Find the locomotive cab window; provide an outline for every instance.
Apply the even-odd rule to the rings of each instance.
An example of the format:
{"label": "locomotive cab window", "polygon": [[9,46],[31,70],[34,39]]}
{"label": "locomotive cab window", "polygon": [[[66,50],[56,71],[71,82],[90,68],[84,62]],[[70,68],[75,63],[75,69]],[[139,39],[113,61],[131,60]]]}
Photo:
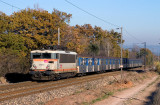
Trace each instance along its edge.
{"label": "locomotive cab window", "polygon": [[60,54],[56,53],[56,59],[59,59],[59,55]]}
{"label": "locomotive cab window", "polygon": [[31,59],[51,59],[51,53],[32,53],[31,55]]}
{"label": "locomotive cab window", "polygon": [[51,59],[51,53],[42,53],[42,58],[47,59]]}
{"label": "locomotive cab window", "polygon": [[41,53],[35,53],[31,54],[31,59],[37,59],[41,58]]}

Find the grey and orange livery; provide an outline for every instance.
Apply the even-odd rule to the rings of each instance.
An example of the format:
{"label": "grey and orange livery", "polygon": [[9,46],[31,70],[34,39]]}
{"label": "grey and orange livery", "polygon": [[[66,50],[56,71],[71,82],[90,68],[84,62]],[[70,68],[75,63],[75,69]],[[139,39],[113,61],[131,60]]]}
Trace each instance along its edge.
{"label": "grey and orange livery", "polygon": [[35,51],[31,51],[31,55],[32,65],[30,72],[30,75],[31,73],[33,79],[40,80],[50,80],[63,77],[70,76],[75,76],[77,72],[77,68],[76,61],[77,53],[73,52],[66,51],[50,50],[33,50]]}

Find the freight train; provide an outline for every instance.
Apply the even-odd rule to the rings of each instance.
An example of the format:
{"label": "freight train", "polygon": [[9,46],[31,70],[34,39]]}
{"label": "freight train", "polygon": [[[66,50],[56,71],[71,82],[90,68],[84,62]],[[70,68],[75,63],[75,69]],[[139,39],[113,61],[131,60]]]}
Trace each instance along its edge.
{"label": "freight train", "polygon": [[[95,58],[89,57],[83,57],[77,56],[77,54],[76,52],[61,50],[48,49],[44,49],[42,50],[35,50],[31,51],[31,67],[29,73],[30,74],[32,79],[35,80],[56,80],[62,78],[73,77],[77,75],[80,76],[82,76],[88,73],[95,72],[100,72],[98,73],[104,72],[108,70],[119,70],[120,68],[120,58],[107,58],[93,57]],[[141,67],[142,65],[142,61],[139,59],[133,59],[123,58],[123,69],[127,69]]]}

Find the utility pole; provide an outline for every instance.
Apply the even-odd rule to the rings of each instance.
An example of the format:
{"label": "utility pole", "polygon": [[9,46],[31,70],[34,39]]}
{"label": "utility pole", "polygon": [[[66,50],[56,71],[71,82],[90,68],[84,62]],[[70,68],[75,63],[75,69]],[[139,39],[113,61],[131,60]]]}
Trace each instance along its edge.
{"label": "utility pole", "polygon": [[141,56],[141,49],[139,49],[139,60]]}
{"label": "utility pole", "polygon": [[144,71],[146,68],[146,42],[144,42]]}
{"label": "utility pole", "polygon": [[109,58],[109,43],[108,41],[107,46],[108,56]]}
{"label": "utility pole", "polygon": [[128,60],[129,58],[129,53],[130,53],[128,48]]}
{"label": "utility pole", "polygon": [[60,28],[58,28],[58,45],[60,45]]}
{"label": "utility pole", "polygon": [[153,56],[152,65],[152,70],[154,66],[154,48],[152,48],[152,58]]}
{"label": "utility pole", "polygon": [[123,45],[122,41],[123,37],[122,34],[123,36],[122,29],[123,31],[123,27],[118,28],[116,29],[121,29],[121,57],[120,62],[121,74],[121,83],[122,85],[123,73],[123,69],[122,71],[123,67],[123,54],[122,53]]}
{"label": "utility pole", "polygon": [[123,58],[122,51],[123,48],[122,37],[123,39],[122,34],[122,30],[123,28],[121,26],[121,83],[122,81],[122,73],[123,75],[122,71],[123,73],[122,67],[123,69],[123,59],[122,56]]}
{"label": "utility pole", "polygon": [[158,63],[159,61],[159,49],[158,51]]}

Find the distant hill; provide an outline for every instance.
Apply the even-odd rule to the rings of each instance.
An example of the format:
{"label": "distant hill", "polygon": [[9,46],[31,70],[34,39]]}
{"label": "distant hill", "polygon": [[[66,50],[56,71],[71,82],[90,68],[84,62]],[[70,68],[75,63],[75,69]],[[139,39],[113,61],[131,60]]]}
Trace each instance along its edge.
{"label": "distant hill", "polygon": [[[146,45],[147,48],[151,50],[154,54],[158,56],[158,51],[160,55],[160,45]],[[123,45],[123,48],[128,49],[126,48],[132,49],[130,48],[134,48],[134,46],[137,46],[141,48],[145,48],[144,47],[143,45],[140,46],[136,45],[132,44],[134,45]]]}

